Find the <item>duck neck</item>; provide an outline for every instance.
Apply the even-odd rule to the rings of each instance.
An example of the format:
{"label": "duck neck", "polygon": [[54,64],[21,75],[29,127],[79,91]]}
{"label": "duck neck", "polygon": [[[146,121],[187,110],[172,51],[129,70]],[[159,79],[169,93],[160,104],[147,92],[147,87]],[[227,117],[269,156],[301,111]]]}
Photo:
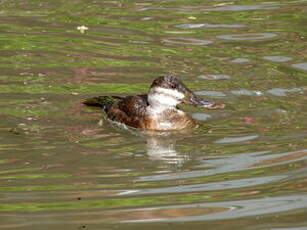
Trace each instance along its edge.
{"label": "duck neck", "polygon": [[170,110],[177,110],[176,107],[172,106],[168,106],[167,104],[167,106],[163,104],[153,104],[148,106],[148,110],[152,113],[157,114],[161,114],[166,112]]}
{"label": "duck neck", "polygon": [[149,109],[153,112],[156,113],[162,113],[166,111],[173,110],[177,110],[176,107],[176,105],[180,103],[177,98],[174,97],[170,95],[161,93],[162,92],[157,92],[153,90],[151,90],[148,96]]}

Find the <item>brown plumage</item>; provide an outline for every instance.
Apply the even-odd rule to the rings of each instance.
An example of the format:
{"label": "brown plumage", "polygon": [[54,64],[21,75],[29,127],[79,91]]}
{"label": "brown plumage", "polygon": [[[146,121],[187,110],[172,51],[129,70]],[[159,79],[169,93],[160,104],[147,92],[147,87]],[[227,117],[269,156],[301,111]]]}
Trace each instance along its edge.
{"label": "brown plumage", "polygon": [[84,104],[91,106],[98,106],[103,108],[107,115],[108,119],[124,124],[131,127],[153,130],[178,130],[195,126],[195,122],[185,113],[177,108],[177,105],[181,103],[187,103],[196,106],[200,106],[208,108],[212,107],[216,107],[214,103],[204,100],[197,96],[191,91],[176,77],[171,75],[155,79],[150,88],[148,94],[142,95],[122,97],[112,96],[104,96],[87,99]]}

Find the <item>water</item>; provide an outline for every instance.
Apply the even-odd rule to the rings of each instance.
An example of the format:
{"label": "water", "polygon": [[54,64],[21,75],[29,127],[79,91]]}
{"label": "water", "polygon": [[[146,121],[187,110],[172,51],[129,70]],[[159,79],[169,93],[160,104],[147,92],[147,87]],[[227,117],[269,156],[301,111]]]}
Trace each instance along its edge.
{"label": "water", "polygon": [[[307,230],[307,189],[306,68],[306,1],[249,2],[233,1],[75,1],[2,0],[0,4],[0,117],[2,121],[0,125],[0,229],[137,229],[166,229],[263,230]],[[182,107],[200,124],[197,129],[176,133],[156,133],[125,130],[108,123],[99,110],[83,107],[81,100],[96,95],[125,95],[145,93],[153,79],[166,73],[176,73],[194,91],[203,97],[227,104],[224,109],[208,111],[187,106]],[[89,29],[82,33],[76,28],[83,25]]]}

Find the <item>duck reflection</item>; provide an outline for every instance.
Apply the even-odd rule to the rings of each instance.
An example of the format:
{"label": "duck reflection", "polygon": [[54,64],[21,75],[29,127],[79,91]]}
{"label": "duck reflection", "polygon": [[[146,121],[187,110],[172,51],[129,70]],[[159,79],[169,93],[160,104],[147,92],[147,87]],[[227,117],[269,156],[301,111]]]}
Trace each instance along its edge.
{"label": "duck reflection", "polygon": [[176,143],[182,139],[182,130],[180,133],[176,132],[161,132],[151,131],[143,132],[143,136],[146,140],[146,151],[148,156],[150,160],[157,161],[161,161],[165,163],[179,167],[183,165],[183,163],[189,160],[190,158],[188,154],[180,152],[176,149]]}

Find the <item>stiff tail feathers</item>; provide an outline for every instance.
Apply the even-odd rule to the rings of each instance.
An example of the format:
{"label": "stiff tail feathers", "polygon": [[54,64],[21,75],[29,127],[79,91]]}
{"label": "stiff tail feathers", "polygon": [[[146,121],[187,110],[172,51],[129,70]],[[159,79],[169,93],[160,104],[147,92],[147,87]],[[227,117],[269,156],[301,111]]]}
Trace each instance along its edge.
{"label": "stiff tail feathers", "polygon": [[89,98],[83,101],[83,104],[94,107],[99,107],[106,111],[112,104],[121,99],[122,99],[122,97],[114,96],[99,96],[95,97]]}

